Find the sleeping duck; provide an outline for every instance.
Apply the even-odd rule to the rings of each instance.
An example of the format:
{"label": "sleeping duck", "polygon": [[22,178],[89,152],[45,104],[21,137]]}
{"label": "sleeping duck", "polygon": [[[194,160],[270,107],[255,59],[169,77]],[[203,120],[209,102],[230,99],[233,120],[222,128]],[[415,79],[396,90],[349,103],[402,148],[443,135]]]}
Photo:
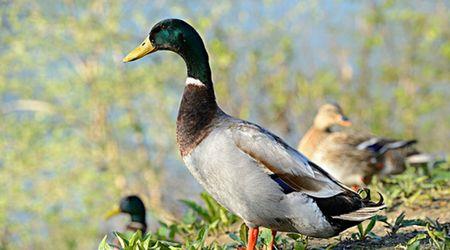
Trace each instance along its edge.
{"label": "sleeping duck", "polygon": [[187,77],[177,119],[176,134],[178,148],[185,165],[197,180],[221,205],[241,217],[250,229],[247,249],[254,249],[258,236],[259,227],[271,228],[274,234],[278,231],[299,233],[314,237],[326,238],[334,236],[344,230],[372,217],[385,206],[381,198],[376,204],[368,198],[364,198],[332,177],[320,167],[310,161],[303,155],[288,145],[277,136],[256,124],[233,117],[225,113],[218,105],[216,101],[208,55],[201,37],[193,27],[184,21],[176,19],[166,19],[156,24],[142,43],[124,58],[123,62],[130,62],[157,51],[166,50],[174,52],[182,57],[186,63]]}
{"label": "sleeping duck", "polygon": [[414,140],[398,140],[382,138],[363,133],[340,131],[337,132],[332,130],[333,126],[349,126],[352,124],[343,113],[342,108],[337,104],[325,104],[319,110],[315,118],[312,126],[306,133],[299,143],[298,150],[303,153],[313,161],[321,166],[332,175],[345,184],[356,188],[368,184],[372,176],[376,174],[381,175],[389,175],[402,173],[405,169],[407,162],[414,163],[411,159],[418,159],[418,154],[421,154],[412,146],[418,141]]}

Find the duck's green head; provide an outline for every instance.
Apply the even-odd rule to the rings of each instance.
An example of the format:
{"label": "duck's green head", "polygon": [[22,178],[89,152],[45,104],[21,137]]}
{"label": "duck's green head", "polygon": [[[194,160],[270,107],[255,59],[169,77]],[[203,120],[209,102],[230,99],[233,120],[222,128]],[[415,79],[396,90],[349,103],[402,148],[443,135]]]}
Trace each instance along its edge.
{"label": "duck's green head", "polygon": [[145,208],[144,204],[140,198],[138,196],[132,195],[133,196],[128,196],[121,199],[119,208],[123,213],[127,213],[133,215],[144,215],[145,213]]}
{"label": "duck's green head", "polygon": [[133,221],[141,222],[145,222],[145,213],[146,213],[144,204],[141,199],[137,196],[133,195],[125,197],[120,200],[120,205],[115,207],[108,213],[106,217],[109,218],[120,213],[125,213],[130,215]]}
{"label": "duck's green head", "polygon": [[167,50],[172,51],[180,55],[185,60],[187,67],[189,76],[200,80],[205,83],[210,79],[210,69],[208,61],[208,56],[202,40],[200,36],[194,28],[183,20],[175,19],[166,19],[156,24],[151,30],[149,34],[141,44],[127,55],[123,60],[123,62],[130,62],[141,58],[159,50]]}

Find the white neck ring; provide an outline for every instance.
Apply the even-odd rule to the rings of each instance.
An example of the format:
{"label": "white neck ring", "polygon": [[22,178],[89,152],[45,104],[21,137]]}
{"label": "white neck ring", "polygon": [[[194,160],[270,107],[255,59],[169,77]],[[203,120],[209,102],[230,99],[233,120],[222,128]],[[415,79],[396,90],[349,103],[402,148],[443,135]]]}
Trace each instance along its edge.
{"label": "white neck ring", "polygon": [[200,86],[204,86],[206,85],[199,80],[191,77],[187,77],[186,81],[186,85],[193,85]]}

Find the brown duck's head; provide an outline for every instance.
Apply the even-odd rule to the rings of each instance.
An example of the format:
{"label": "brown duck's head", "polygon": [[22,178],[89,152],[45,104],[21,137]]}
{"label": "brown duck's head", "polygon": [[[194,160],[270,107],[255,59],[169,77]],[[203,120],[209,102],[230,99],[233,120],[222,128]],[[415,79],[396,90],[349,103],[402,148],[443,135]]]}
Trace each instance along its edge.
{"label": "brown duck's head", "polygon": [[342,109],[338,104],[334,103],[328,103],[321,106],[314,120],[314,127],[315,127],[322,130],[327,130],[336,125],[343,126],[349,126],[352,124],[348,118],[344,115]]}

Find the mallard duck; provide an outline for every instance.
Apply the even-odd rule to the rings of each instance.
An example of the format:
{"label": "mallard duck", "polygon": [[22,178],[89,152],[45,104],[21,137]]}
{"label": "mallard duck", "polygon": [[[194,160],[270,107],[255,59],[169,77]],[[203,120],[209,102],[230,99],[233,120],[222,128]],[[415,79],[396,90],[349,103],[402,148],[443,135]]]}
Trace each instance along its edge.
{"label": "mallard duck", "polygon": [[333,126],[349,126],[352,124],[343,113],[342,108],[337,104],[325,104],[319,110],[315,118],[312,126],[306,133],[299,143],[298,150],[306,155],[314,162],[322,166],[332,175],[345,184],[353,186],[355,189],[365,185],[369,182],[373,175],[387,175],[398,174],[404,171],[409,157],[420,154],[413,146],[418,140],[398,140],[382,138],[361,132],[335,131],[331,130]]}
{"label": "mallard duck", "polygon": [[345,126],[350,126],[351,122],[343,113],[341,108],[338,104],[332,103],[328,103],[321,106],[315,118],[311,127],[305,134],[298,144],[298,150],[302,153],[307,157],[311,159],[319,143],[321,143],[332,131],[332,127],[335,125]]}
{"label": "mallard duck", "polygon": [[130,195],[122,198],[118,206],[114,206],[112,210],[109,211],[106,215],[106,219],[108,219],[119,214],[126,214],[130,216],[130,222],[124,226],[120,226],[120,229],[117,231],[129,231],[134,232],[139,230],[143,233],[145,233],[147,229],[146,215],[146,211],[145,206],[142,200],[138,196],[134,195]]}
{"label": "mallard duck", "polygon": [[176,53],[184,59],[187,69],[187,77],[177,119],[176,134],[178,148],[185,165],[197,180],[213,198],[226,208],[241,217],[250,230],[247,249],[254,249],[258,236],[259,227],[272,228],[274,235],[278,231],[299,233],[310,236],[324,238],[335,236],[344,230],[372,217],[380,210],[386,207],[381,199],[376,203],[364,198],[332,177],[325,171],[287,144],[277,136],[258,125],[228,115],[218,106],[215,97],[208,55],[200,36],[192,26],[182,20],[174,19],[166,19],[156,24],[142,43],[124,58],[123,62],[129,62],[160,50],[168,50]]}

